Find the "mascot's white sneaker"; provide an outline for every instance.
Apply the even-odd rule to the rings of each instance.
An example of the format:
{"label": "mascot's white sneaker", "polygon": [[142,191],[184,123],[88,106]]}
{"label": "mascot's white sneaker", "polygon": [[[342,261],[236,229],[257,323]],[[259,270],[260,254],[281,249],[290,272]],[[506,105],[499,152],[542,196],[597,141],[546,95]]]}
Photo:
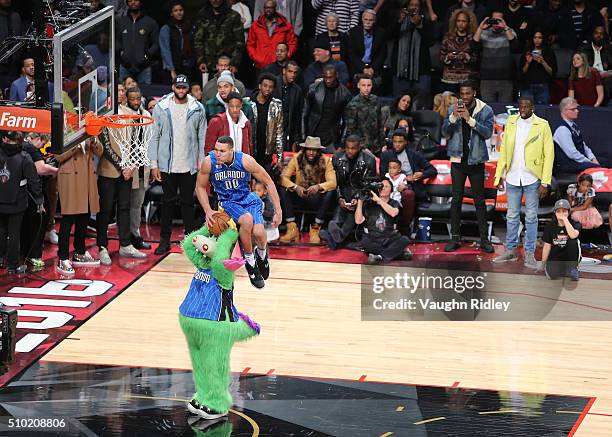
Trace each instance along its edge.
{"label": "mascot's white sneaker", "polygon": [[205,406],[200,404],[196,400],[191,400],[187,406],[188,410],[193,414],[197,415],[203,418],[208,420],[217,419],[221,417],[227,416],[228,412],[223,413],[211,409]]}

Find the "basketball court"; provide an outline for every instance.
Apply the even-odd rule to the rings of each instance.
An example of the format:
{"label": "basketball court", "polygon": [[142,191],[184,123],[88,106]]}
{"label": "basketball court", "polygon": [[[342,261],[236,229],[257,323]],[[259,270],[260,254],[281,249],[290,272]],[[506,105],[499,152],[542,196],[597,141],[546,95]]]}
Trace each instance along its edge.
{"label": "basketball court", "polygon": [[[195,269],[176,246],[173,253],[135,261],[113,256],[113,265],[77,270],[75,277],[63,277],[55,270],[56,248],[48,248],[44,255],[46,268],[15,277],[0,271],[0,302],[18,311],[15,360],[0,378],[0,435],[121,436],[453,436],[612,436],[612,303],[609,298],[612,268],[601,261],[602,253],[588,252],[580,268],[583,276],[578,284],[563,280],[551,281],[518,265],[492,266],[493,254],[484,254],[469,246],[454,254],[444,253],[440,243],[410,245],[415,259],[382,267],[368,267],[363,252],[301,244],[271,247],[271,275],[264,290],[252,288],[244,270],[238,271],[235,286],[235,306],[262,324],[261,335],[233,348],[231,368],[234,404],[227,419],[217,421],[195,420],[185,408],[194,390],[188,349],[178,322],[178,308],[188,290]],[[88,57],[86,47],[105,39],[114,54],[113,8],[107,8],[54,33],[48,40],[53,42],[53,107],[39,108],[18,104],[1,107],[0,126],[50,133],[59,152],[88,138],[86,113],[102,116],[116,114],[114,58],[99,60]],[[439,275],[453,279],[467,272],[482,279],[487,287],[474,295],[458,292],[463,303],[477,301],[477,306],[449,314],[440,306],[449,302],[418,293],[413,297],[427,301],[433,308],[392,308],[400,294],[373,291],[377,278],[401,275],[414,278]],[[159,228],[143,225],[142,234],[149,242],[159,241]],[[498,301],[509,302],[516,310],[510,315],[496,307]],[[108,250],[116,256],[118,242],[115,236]],[[389,296],[391,304],[380,310],[382,296]],[[87,239],[88,248],[95,246],[95,239]]]}

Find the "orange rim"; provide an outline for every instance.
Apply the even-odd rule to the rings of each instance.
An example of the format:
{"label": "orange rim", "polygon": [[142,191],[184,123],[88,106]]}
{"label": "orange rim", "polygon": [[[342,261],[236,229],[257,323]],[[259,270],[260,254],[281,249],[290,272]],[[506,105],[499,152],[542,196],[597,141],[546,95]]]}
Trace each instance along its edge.
{"label": "orange rim", "polygon": [[118,128],[144,126],[152,124],[154,122],[154,118],[146,115],[130,114],[119,114],[104,116],[98,116],[91,112],[90,112],[85,115],[85,123],[86,131],[88,135],[96,136],[99,135],[103,128]]}

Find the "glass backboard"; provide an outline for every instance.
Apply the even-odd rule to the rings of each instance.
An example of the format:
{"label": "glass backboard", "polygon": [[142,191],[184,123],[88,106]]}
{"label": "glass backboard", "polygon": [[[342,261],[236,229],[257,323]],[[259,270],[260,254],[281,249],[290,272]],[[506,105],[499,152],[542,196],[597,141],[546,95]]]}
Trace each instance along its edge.
{"label": "glass backboard", "polygon": [[115,99],[114,54],[114,7],[108,6],[74,25],[56,34],[53,39],[54,61],[54,102],[64,104],[64,148],[68,148],[78,143],[87,137],[84,124],[85,114],[90,111],[100,115],[114,114]]}

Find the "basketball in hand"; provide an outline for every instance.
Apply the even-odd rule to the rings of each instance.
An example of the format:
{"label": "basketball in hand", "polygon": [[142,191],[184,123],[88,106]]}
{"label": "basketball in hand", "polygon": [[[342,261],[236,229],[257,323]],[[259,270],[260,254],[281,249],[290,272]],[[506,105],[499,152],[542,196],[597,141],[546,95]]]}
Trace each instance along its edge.
{"label": "basketball in hand", "polygon": [[222,233],[229,227],[229,223],[231,218],[227,213],[223,212],[216,212],[212,217],[213,225],[209,226],[209,231],[213,236],[218,237]]}

